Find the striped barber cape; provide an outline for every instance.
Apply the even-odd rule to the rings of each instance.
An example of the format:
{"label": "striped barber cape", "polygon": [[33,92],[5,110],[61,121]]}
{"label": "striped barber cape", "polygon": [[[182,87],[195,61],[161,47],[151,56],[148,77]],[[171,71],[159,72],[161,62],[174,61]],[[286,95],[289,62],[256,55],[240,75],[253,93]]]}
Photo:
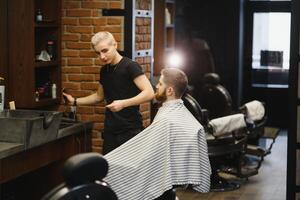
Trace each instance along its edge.
{"label": "striped barber cape", "polygon": [[184,105],[182,99],[165,102],[159,110],[152,124],[136,136],[111,152],[104,156],[107,160],[109,164],[109,172],[105,180],[117,194],[119,200],[152,200],[160,196],[166,191],[175,186],[191,184],[196,191],[203,192],[208,192],[210,188],[210,178],[211,170],[210,163],[208,158],[206,138],[203,128]]}

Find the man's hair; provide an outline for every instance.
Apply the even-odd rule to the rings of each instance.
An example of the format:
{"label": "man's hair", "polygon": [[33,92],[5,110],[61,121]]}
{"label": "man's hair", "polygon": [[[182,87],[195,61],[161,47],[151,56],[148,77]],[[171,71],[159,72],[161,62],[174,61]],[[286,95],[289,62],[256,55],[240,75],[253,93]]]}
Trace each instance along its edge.
{"label": "man's hair", "polygon": [[182,70],[175,68],[165,68],[161,71],[161,75],[163,75],[163,82],[168,86],[173,87],[173,88],[175,92],[175,97],[180,99],[186,90],[188,83],[188,79],[186,75]]}
{"label": "man's hair", "polygon": [[115,38],[114,37],[110,32],[104,31],[103,32],[99,32],[94,35],[91,39],[91,42],[93,46],[99,45],[97,44],[102,41],[107,40],[109,39],[112,45],[115,41]]}

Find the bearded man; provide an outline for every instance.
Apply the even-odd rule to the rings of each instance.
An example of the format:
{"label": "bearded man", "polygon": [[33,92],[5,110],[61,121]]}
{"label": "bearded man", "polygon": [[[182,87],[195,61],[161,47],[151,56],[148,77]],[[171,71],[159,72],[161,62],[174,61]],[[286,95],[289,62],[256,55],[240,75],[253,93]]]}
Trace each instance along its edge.
{"label": "bearded man", "polygon": [[191,185],[196,191],[203,192],[208,192],[210,188],[210,179],[211,169],[207,151],[207,146],[205,134],[203,127],[194,117],[184,105],[181,98],[187,88],[188,80],[184,72],[175,68],[166,68],[161,71],[161,76],[156,87],[156,100],[163,102],[150,126],[149,126],[140,133],[116,149],[104,156],[107,160],[109,164],[109,171],[105,180],[112,188],[116,193],[120,200],[131,200],[135,199],[142,200],[146,200],[161,199],[161,195],[169,191],[174,187],[184,185]]}

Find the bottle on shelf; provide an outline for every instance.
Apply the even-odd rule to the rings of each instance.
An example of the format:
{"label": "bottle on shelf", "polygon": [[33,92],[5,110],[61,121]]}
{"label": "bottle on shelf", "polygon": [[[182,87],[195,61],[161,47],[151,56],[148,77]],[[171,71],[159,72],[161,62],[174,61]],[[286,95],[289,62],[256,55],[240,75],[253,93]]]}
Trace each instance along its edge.
{"label": "bottle on shelf", "polygon": [[165,24],[167,25],[171,25],[171,15],[168,8],[165,8]]}
{"label": "bottle on shelf", "polygon": [[52,85],[52,97],[53,99],[57,98],[56,91],[56,85],[54,82]]}
{"label": "bottle on shelf", "polygon": [[49,55],[51,60],[54,60],[55,58],[55,43],[53,39],[50,39],[47,41],[46,50]]}
{"label": "bottle on shelf", "polygon": [[36,22],[42,22],[43,20],[43,14],[41,10],[42,9],[38,9],[36,13]]}

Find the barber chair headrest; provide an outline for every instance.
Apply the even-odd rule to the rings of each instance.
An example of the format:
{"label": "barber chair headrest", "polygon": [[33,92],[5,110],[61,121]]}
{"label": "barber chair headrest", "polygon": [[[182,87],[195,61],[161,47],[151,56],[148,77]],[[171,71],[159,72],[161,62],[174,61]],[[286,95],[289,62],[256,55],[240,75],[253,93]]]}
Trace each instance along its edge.
{"label": "barber chair headrest", "polygon": [[229,115],[232,113],[232,100],[230,95],[228,91],[221,85],[216,85],[206,84],[208,85],[204,85],[199,94],[199,101],[202,107],[208,110],[210,119],[212,119],[224,116]]}
{"label": "barber chair headrest", "polygon": [[96,153],[84,153],[73,156],[66,161],[63,169],[63,173],[65,180],[66,184],[71,186],[75,186],[87,183],[93,182],[96,180],[100,180],[104,178],[107,174],[108,170],[108,164],[107,162],[100,154]]}
{"label": "barber chair headrest", "polygon": [[208,84],[217,85],[220,83],[220,78],[218,74],[214,73],[208,73],[204,75],[203,80],[204,84]]}
{"label": "barber chair headrest", "polygon": [[253,122],[257,121],[262,120],[265,115],[265,108],[262,102],[255,100],[250,102],[249,102],[243,105],[240,109],[245,115],[247,119],[247,121]]}
{"label": "barber chair headrest", "polygon": [[234,131],[236,131],[246,127],[246,123],[243,114],[233,114],[235,115],[231,115],[224,117],[217,118],[210,121],[209,122],[208,127],[209,125],[209,130],[211,130],[211,134],[216,137],[224,136],[228,134],[230,134]]}
{"label": "barber chair headrest", "polygon": [[203,117],[201,108],[199,104],[192,96],[187,93],[186,92],[182,98],[183,102],[186,107],[199,122],[199,123],[203,123]]}

